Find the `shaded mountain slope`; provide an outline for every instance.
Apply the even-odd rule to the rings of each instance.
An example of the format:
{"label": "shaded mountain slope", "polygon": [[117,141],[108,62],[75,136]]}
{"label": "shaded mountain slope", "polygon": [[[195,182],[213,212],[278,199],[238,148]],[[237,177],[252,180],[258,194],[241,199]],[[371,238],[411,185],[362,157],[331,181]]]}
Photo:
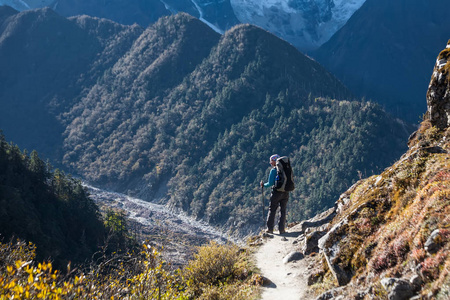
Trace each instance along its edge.
{"label": "shaded mountain slope", "polygon": [[428,77],[436,56],[441,49],[440,44],[450,36],[450,22],[446,13],[448,6],[448,2],[444,0],[430,2],[423,0],[406,1],[368,0],[331,39],[311,55],[340,79],[358,96],[380,103],[395,115],[412,122],[418,122],[426,108],[423,99],[427,91]]}
{"label": "shaded mountain slope", "polygon": [[[0,112],[0,125],[10,137],[25,147],[31,149],[39,149],[47,155],[55,156],[59,148],[54,146],[62,143],[60,136],[65,129],[55,117],[74,102],[77,95],[96,81],[96,77],[107,67],[112,54],[120,55],[127,46],[128,38],[140,30],[136,27],[127,27],[108,21],[90,18],[95,25],[95,33],[89,31],[87,17],[81,17],[69,20],[58,15],[49,9],[34,10],[18,13],[7,7],[0,7],[5,16],[1,28],[0,39],[0,100],[3,108]],[[45,130],[48,134],[42,135]]]}
{"label": "shaded mountain slope", "polygon": [[[71,22],[48,9],[36,11],[30,11],[10,15],[3,23],[0,39],[0,92],[3,108],[0,113],[1,127],[6,131],[11,133],[12,138],[27,134],[26,132],[18,132],[22,126],[17,126],[17,122],[25,122],[28,128],[40,128],[50,133],[44,140],[37,138],[38,132],[29,132],[28,148],[33,148],[47,144],[46,152],[50,151],[51,146],[64,129],[51,116],[45,107],[46,102],[44,98],[49,96],[48,93],[56,87],[67,87],[65,91],[59,88],[59,92],[71,94],[70,83],[74,81],[79,74],[87,71],[89,60],[93,60],[99,47],[99,43]],[[21,116],[20,120],[16,116]]]}
{"label": "shaded mountain slope", "polygon": [[6,18],[7,18],[17,13],[18,12],[9,6],[0,6],[0,22],[2,25]]}
{"label": "shaded mountain slope", "polygon": [[17,146],[6,142],[2,132],[0,132],[0,237],[3,243],[15,238],[34,243],[37,247],[37,255],[40,260],[51,259],[57,267],[64,270],[68,262],[82,263],[90,259],[104,241],[106,234],[106,230],[103,224],[97,207],[87,194],[79,181],[57,170],[54,171],[40,159],[34,150],[30,155],[25,152],[21,152]]}
{"label": "shaded mountain slope", "polygon": [[423,299],[447,299],[450,294],[449,288],[450,276],[449,211],[450,205],[450,123],[447,118],[450,112],[449,97],[449,45],[438,57],[431,80],[427,96],[428,111],[419,129],[409,140],[409,149],[398,161],[381,173],[360,181],[340,196],[334,209],[336,215],[326,231],[316,228],[314,235],[311,227],[304,240],[312,240],[312,235],[319,236],[326,235],[319,240],[318,245],[323,256],[323,268],[314,275],[317,283],[316,288],[329,289],[335,286],[343,286],[324,293],[320,299],[342,295],[346,298],[357,296],[361,299],[369,299],[375,295],[381,298],[396,299],[408,299],[416,295]]}

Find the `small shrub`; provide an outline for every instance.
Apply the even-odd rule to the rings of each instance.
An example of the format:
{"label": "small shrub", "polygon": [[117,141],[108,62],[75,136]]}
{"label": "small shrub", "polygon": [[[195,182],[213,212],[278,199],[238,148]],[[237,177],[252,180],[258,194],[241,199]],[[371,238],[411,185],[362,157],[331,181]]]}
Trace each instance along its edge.
{"label": "small shrub", "polygon": [[424,277],[430,280],[434,280],[438,278],[441,270],[441,267],[446,258],[442,250],[436,254],[427,258],[421,263],[422,269],[422,273]]}
{"label": "small shrub", "polygon": [[441,135],[442,134],[438,128],[434,126],[432,126],[432,127],[425,131],[424,134],[424,139],[431,142],[433,141],[437,141]]}
{"label": "small shrub", "polygon": [[392,247],[397,261],[399,261],[403,260],[406,254],[410,251],[409,240],[407,234],[402,234],[404,235],[400,235],[392,244]]}
{"label": "small shrub", "polygon": [[194,255],[194,259],[190,261],[183,271],[183,276],[186,282],[186,290],[184,294],[190,298],[201,299],[215,299],[219,300],[226,299],[251,299],[251,296],[257,295],[257,286],[262,282],[262,277],[254,276],[253,272],[253,268],[249,261],[249,254],[245,251],[240,251],[238,247],[232,244],[222,245],[212,241],[208,244],[197,248],[198,252]]}
{"label": "small shrub", "polygon": [[334,277],[331,272],[327,272],[322,278],[321,280],[314,284],[310,286],[309,292],[317,296],[325,292],[337,287],[336,281]]}
{"label": "small shrub", "polygon": [[235,270],[235,265],[239,260],[238,248],[234,245],[220,245],[216,242],[210,242],[210,244],[199,247],[197,254],[194,255],[194,259],[190,261],[185,270],[185,277],[190,278],[190,286],[196,290],[205,285],[217,284],[220,282],[226,282],[228,278],[233,277]]}
{"label": "small shrub", "polygon": [[382,218],[380,216],[376,216],[372,218],[371,217],[371,222],[372,226],[377,226],[382,223]]}
{"label": "small shrub", "polygon": [[372,294],[375,296],[374,299],[388,299],[388,294],[386,290],[379,281],[372,286]]}
{"label": "small shrub", "polygon": [[208,286],[198,298],[198,300],[235,300],[250,299],[254,298],[254,288],[250,286],[246,285],[236,284],[226,284],[228,285],[212,286]]}
{"label": "small shrub", "polygon": [[447,170],[442,170],[444,171],[439,171],[432,180],[433,181],[450,181],[450,172]]}
{"label": "small shrub", "polygon": [[411,256],[412,254],[412,258],[414,259],[416,263],[420,263],[421,262],[425,259],[427,255],[426,251],[422,248],[417,248],[413,250]]}
{"label": "small shrub", "polygon": [[440,232],[439,230],[441,237],[442,235],[443,240],[448,241],[450,237],[450,229],[440,229]]}
{"label": "small shrub", "polygon": [[396,265],[397,261],[396,255],[395,254],[390,247],[385,248],[380,254],[377,255],[372,259],[371,264],[374,270],[378,273],[380,273],[385,270]]}
{"label": "small shrub", "polygon": [[366,235],[370,234],[373,230],[374,227],[373,224],[369,218],[363,218],[356,221],[355,222],[355,226],[361,234]]}

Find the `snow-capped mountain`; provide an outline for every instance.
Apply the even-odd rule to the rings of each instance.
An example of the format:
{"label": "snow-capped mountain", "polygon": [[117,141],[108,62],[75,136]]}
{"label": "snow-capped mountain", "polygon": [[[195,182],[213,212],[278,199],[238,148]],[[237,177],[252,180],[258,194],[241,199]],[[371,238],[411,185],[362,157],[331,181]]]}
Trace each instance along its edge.
{"label": "snow-capped mountain", "polygon": [[262,0],[230,0],[235,13],[240,22],[245,23],[250,23],[261,27],[281,37],[290,42],[298,48],[304,51],[311,50],[318,47],[328,40],[334,33],[342,27],[355,11],[359,9],[366,0]]}
{"label": "snow-capped mountain", "polygon": [[186,12],[198,18],[218,32],[222,33],[238,23],[248,23],[256,25],[286,40],[301,50],[306,51],[316,49],[325,42],[338,30],[343,26],[352,15],[367,0],[150,0],[146,1],[114,0],[109,1],[89,0],[0,0],[0,5],[8,5],[19,11],[48,6],[63,16],[69,16],[85,14],[98,17],[107,18],[123,24],[130,24],[137,23],[145,27],[154,22],[161,16],[181,12]]}

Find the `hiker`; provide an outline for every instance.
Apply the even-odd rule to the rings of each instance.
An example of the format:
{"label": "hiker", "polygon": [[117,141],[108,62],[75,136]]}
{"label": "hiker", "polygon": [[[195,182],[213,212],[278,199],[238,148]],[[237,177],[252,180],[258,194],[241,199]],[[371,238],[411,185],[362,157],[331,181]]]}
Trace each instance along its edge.
{"label": "hiker", "polygon": [[267,226],[266,233],[273,233],[275,219],[276,213],[278,206],[280,206],[280,211],[281,215],[278,226],[279,232],[281,234],[285,233],[286,211],[287,204],[289,197],[289,191],[278,191],[275,187],[275,183],[277,175],[277,170],[276,166],[277,160],[281,156],[275,154],[270,157],[270,163],[273,168],[270,171],[268,180],[265,184],[262,180],[260,184],[262,188],[267,188],[272,187],[272,190],[270,198],[270,205],[266,224]]}

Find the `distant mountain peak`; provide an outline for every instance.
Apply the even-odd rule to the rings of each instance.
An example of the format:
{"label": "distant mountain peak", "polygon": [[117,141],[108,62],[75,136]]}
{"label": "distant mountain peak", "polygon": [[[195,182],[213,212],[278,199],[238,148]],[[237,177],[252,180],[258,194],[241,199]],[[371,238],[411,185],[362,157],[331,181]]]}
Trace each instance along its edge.
{"label": "distant mountain peak", "polygon": [[256,0],[230,0],[231,4],[237,17],[243,23],[250,23],[261,27],[288,41],[301,50],[306,51],[314,49],[318,47],[328,40],[334,33],[342,27],[353,14],[357,10],[361,7],[366,0],[353,0],[349,1],[337,0],[315,0],[311,1],[299,0],[268,0],[264,1]]}

